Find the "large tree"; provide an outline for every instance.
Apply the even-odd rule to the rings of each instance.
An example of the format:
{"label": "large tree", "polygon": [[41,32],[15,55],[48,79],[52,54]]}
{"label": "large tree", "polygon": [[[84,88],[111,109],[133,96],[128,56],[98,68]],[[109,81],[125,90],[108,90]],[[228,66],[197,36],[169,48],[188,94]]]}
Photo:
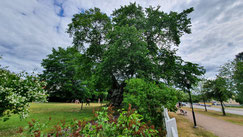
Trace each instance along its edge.
{"label": "large tree", "polygon": [[[176,48],[180,43],[180,37],[186,33],[191,33],[191,22],[187,15],[193,11],[193,8],[187,9],[180,13],[174,12],[166,13],[160,10],[160,7],[155,8],[151,7],[144,9],[135,3],[131,3],[130,5],[122,7],[113,11],[110,17],[96,8],[87,10],[84,12],[74,15],[67,32],[73,37],[73,41],[74,47],[78,49],[86,58],[93,65],[90,69],[92,81],[94,81],[93,86],[94,89],[99,89],[101,88],[109,91],[109,96],[113,105],[118,106],[122,103],[124,88],[126,85],[125,80],[132,78],[141,78],[158,82],[163,81],[170,85],[174,85],[180,81],[176,79],[178,74],[189,65],[192,70],[203,72],[197,64],[186,62],[184,67],[182,67],[184,62],[180,57],[176,56]],[[197,73],[196,76],[203,74],[201,73]]]}

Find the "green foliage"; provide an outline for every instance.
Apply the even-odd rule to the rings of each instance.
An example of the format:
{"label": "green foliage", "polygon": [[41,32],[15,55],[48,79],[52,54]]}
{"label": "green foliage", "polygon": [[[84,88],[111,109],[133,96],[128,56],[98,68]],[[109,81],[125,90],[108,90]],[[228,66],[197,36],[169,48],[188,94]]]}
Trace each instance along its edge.
{"label": "green foliage", "polygon": [[178,75],[176,79],[177,86],[181,88],[185,91],[186,91],[185,88],[189,89],[193,86],[197,85],[197,83],[201,80],[199,76],[203,75],[205,73],[205,69],[197,64],[196,64],[189,62],[184,62],[186,63],[182,66],[181,67],[181,71]]}
{"label": "green foliage", "polygon": [[[193,103],[197,103],[201,101],[202,100],[202,96],[193,94],[192,95],[191,94]],[[189,97],[188,96],[188,98],[189,98]]]}
{"label": "green foliage", "polygon": [[125,90],[123,103],[126,109],[130,103],[139,113],[143,115],[145,121],[150,121],[157,127],[161,127],[163,122],[163,118],[162,111],[163,113],[162,106],[163,106],[171,110],[175,110],[175,106],[177,102],[176,91],[175,89],[168,87],[165,84],[161,83],[157,84],[153,82],[147,82],[142,79],[131,79],[127,81],[127,84]]}
{"label": "green foliage", "polygon": [[243,104],[243,52],[239,53],[236,57],[235,62],[235,69],[234,73],[233,78],[236,84],[237,93],[236,100],[237,101],[241,104]]}
{"label": "green foliage", "polygon": [[205,83],[204,87],[207,91],[209,93],[207,93],[208,95],[216,100],[221,102],[226,101],[231,98],[232,98],[233,94],[233,93],[230,89],[229,91],[229,87],[226,82],[226,79],[223,78],[219,76],[216,76],[218,77],[214,80],[209,80]]}
{"label": "green foliage", "polygon": [[42,64],[44,70],[42,75],[41,73],[41,77],[44,81],[48,82],[47,83],[46,89],[50,95],[49,100],[52,101],[70,101],[76,99],[80,99],[84,101],[87,97],[91,96],[90,95],[87,88],[87,83],[84,79],[88,74],[89,76],[89,63],[86,64],[86,66],[82,65],[83,56],[74,48],[70,48],[64,49],[60,47],[56,50],[57,49],[52,49],[52,54],[49,54],[47,59],[43,59]]}
{"label": "green foliage", "polygon": [[110,136],[112,137],[123,136],[127,137],[138,136],[154,136],[158,135],[158,131],[153,128],[155,127],[151,126],[148,126],[146,123],[142,122],[143,119],[144,118],[135,111],[130,109],[127,110],[129,111],[122,111],[119,116],[120,117],[114,117],[114,112],[111,107],[107,108],[106,106],[102,111],[95,113],[96,119],[91,121],[79,121],[75,120],[70,124],[66,124],[65,120],[60,122],[62,123],[56,125],[55,128],[48,133],[45,133],[42,131],[43,127],[47,126],[49,122],[42,124],[34,120],[33,119],[25,129],[20,130],[25,132],[29,135],[46,136],[84,136],[97,137],[95,136],[104,137]]}
{"label": "green foliage", "polygon": [[[33,121],[28,122],[28,126],[24,128],[27,129],[26,133],[30,133],[27,135],[32,136],[39,137],[43,137],[46,135],[40,131],[42,131],[47,128],[48,124],[50,123],[51,117],[50,117],[48,121],[45,123],[40,123],[40,122],[33,119],[31,120]],[[21,126],[18,131],[20,133],[22,133],[24,130]]]}
{"label": "green foliage", "polygon": [[[176,95],[179,102],[188,102],[189,100],[189,95],[186,93],[182,91],[177,91]],[[202,100],[202,96],[199,94],[192,94],[192,100],[194,103],[199,102]]]}
{"label": "green foliage", "polygon": [[11,72],[5,68],[0,68],[0,118],[3,118],[4,121],[8,119],[12,114],[18,114],[21,118],[25,118],[28,116],[28,112],[29,102],[37,101],[40,102],[45,102],[46,100],[47,95],[44,89],[46,84],[46,82],[42,81],[40,81],[39,77],[33,74],[24,73],[24,72],[17,74]]}
{"label": "green foliage", "polygon": [[[197,99],[198,97],[197,102],[201,101],[205,102],[211,99],[211,98],[208,94],[207,87],[206,89],[204,85],[206,84],[207,80],[205,79],[201,79],[200,83],[199,81],[198,84],[195,86],[193,86],[193,90],[197,95]],[[192,95],[192,100],[194,98]]]}
{"label": "green foliage", "polygon": [[207,92],[208,97],[209,97],[221,102],[221,104],[223,115],[227,115],[226,114],[224,110],[223,102],[228,100],[228,99],[232,98],[234,94],[230,89],[229,85],[227,84],[227,80],[225,78],[218,76],[217,77],[215,80],[209,80],[205,83],[204,87]]}
{"label": "green foliage", "polygon": [[180,90],[178,90],[176,94],[177,98],[179,102],[188,102],[189,98],[188,94],[187,94],[184,92]]}
{"label": "green foliage", "polygon": [[232,91],[236,93],[236,101],[237,101],[242,104],[243,104],[243,70],[243,52],[237,54],[235,59],[232,61],[230,61],[221,66],[219,70],[219,74],[220,76],[225,78],[227,83],[230,87],[229,87],[231,91]]}
{"label": "green foliage", "polygon": [[[96,8],[92,9],[90,9],[83,12],[85,13],[75,14],[72,20],[72,24],[71,22],[68,26],[67,34],[68,32],[72,37],[73,35],[73,43],[75,48],[82,50],[85,55],[91,59],[96,62],[100,62],[103,52],[106,47],[103,43],[104,39],[105,39],[106,35],[111,27],[111,21],[109,17],[105,14],[101,13],[100,9]],[[87,44],[89,45],[87,49],[87,47],[86,43]]]}

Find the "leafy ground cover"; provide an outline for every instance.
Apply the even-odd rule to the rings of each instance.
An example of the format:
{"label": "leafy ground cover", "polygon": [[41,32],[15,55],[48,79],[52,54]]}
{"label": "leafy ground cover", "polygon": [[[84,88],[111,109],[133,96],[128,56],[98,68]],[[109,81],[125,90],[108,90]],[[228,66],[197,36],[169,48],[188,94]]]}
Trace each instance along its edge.
{"label": "leafy ground cover", "polygon": [[[142,136],[146,137],[155,136],[164,136],[163,132],[156,130],[154,126],[148,123],[143,122],[143,118],[142,115],[138,114],[135,109],[131,109],[131,104],[127,111],[123,110],[114,111],[114,107],[110,106],[108,107],[104,107],[100,110],[95,112],[94,113],[95,118],[90,121],[79,120],[75,120],[68,125],[64,120],[54,126],[56,127],[48,130],[50,131],[45,131],[43,127],[46,127],[50,121],[48,121],[44,125],[39,123],[38,121],[32,120],[29,124],[28,129],[19,131],[20,132],[29,135],[27,136],[44,137],[46,136],[51,137],[66,137],[70,136],[79,137],[132,137],[138,137]],[[117,112],[119,112],[119,116],[117,116]]]}
{"label": "leafy ground cover", "polygon": [[[234,114],[227,113],[225,117],[224,115],[223,117],[222,112],[212,111],[214,110],[209,110],[206,112],[205,113],[204,109],[194,109],[196,112],[207,115],[213,117],[217,118],[218,119],[224,120],[235,124],[242,125],[243,125],[243,116]],[[191,108],[188,108],[184,107],[183,109],[189,110]]]}
{"label": "leafy ground cover", "polygon": [[187,118],[182,115],[179,115],[175,113],[171,112],[169,112],[169,114],[171,118],[174,117],[176,118],[177,125],[178,131],[179,136],[182,137],[217,137],[217,136],[210,132],[200,127],[196,128],[193,128],[193,123],[188,120]]}
{"label": "leafy ground cover", "polygon": [[62,120],[66,120],[66,123],[70,123],[73,119],[84,120],[90,120],[94,118],[93,111],[93,109],[97,109],[102,106],[97,103],[91,103],[89,107],[84,105],[84,109],[80,111],[80,104],[68,103],[31,103],[30,108],[30,116],[24,120],[20,120],[19,116],[15,115],[11,116],[10,120],[6,121],[7,122],[0,121],[0,136],[3,137],[17,136],[21,136],[22,135],[16,133],[19,127],[23,127],[27,126],[29,121],[33,119],[37,120],[41,123],[43,123],[49,119],[50,116],[52,120],[51,120],[49,125],[53,128],[52,126],[56,125],[56,124]]}

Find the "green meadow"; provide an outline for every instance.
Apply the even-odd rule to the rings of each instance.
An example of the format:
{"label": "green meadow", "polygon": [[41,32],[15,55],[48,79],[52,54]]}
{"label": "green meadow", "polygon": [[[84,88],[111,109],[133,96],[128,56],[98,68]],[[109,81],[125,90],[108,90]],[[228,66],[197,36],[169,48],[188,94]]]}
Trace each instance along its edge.
{"label": "green meadow", "polygon": [[69,123],[75,119],[80,120],[90,120],[94,118],[93,111],[98,109],[102,106],[97,103],[91,103],[89,107],[84,104],[83,110],[79,109],[81,108],[81,104],[67,103],[31,103],[30,108],[29,107],[30,112],[29,117],[21,120],[18,115],[15,115],[11,116],[9,120],[5,122],[1,121],[0,122],[0,137],[20,136],[24,136],[23,135],[16,133],[19,127],[24,127],[28,126],[28,122],[32,120],[33,119],[40,122],[40,123],[44,123],[49,120],[51,116],[51,120],[46,130],[48,130],[54,127],[54,125],[55,125],[62,120],[65,120],[66,123]]}

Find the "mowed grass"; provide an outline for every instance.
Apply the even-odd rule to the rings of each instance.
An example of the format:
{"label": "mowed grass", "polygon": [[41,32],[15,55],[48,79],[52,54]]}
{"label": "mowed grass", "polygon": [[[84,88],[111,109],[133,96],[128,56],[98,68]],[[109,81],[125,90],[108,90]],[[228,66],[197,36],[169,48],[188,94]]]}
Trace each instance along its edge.
{"label": "mowed grass", "polygon": [[239,106],[228,106],[225,108],[238,108],[243,109],[243,105]]}
{"label": "mowed grass", "polygon": [[18,115],[15,115],[11,116],[9,120],[5,122],[1,121],[0,122],[0,137],[21,136],[21,135],[16,133],[19,127],[24,127],[28,125],[28,122],[34,119],[40,122],[40,123],[44,123],[49,120],[49,117],[53,118],[50,122],[48,129],[49,127],[49,129],[54,127],[60,120],[65,120],[67,124],[68,123],[69,123],[75,119],[80,120],[90,120],[94,118],[93,111],[94,109],[98,110],[101,106],[97,103],[91,103],[90,106],[85,106],[85,103],[83,110],[80,110],[81,104],[67,103],[31,103],[30,108],[30,113],[29,117],[23,120],[20,119]]}
{"label": "mowed grass", "polygon": [[[223,117],[222,112],[214,111],[212,110],[204,111],[204,109],[200,109],[194,108],[195,111],[199,113],[204,114],[209,116],[214,117],[218,119],[224,120],[235,124],[242,125],[243,125],[243,117],[242,115],[238,115],[234,114],[226,113],[226,116],[224,116]],[[190,110],[192,109],[184,107],[183,108],[183,109]]]}
{"label": "mowed grass", "polygon": [[[224,108],[235,109],[243,109],[243,106],[227,106]],[[221,106],[220,106],[212,106],[210,107],[221,108]]]}
{"label": "mowed grass", "polygon": [[176,120],[177,126],[179,137],[217,137],[217,136],[210,132],[200,127],[196,128],[193,128],[193,123],[188,120],[185,116],[177,114],[173,112],[169,112],[170,117],[173,118],[173,116]]}

